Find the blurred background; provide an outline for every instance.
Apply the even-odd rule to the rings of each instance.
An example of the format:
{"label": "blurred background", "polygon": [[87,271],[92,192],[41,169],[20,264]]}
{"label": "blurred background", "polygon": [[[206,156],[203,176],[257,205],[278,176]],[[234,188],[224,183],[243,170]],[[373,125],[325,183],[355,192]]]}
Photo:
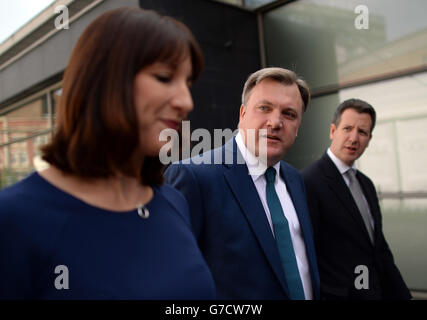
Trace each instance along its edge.
{"label": "blurred background", "polygon": [[[121,0],[68,0],[0,1],[0,189],[18,181],[33,171],[43,169],[46,165],[40,158],[39,147],[50,140],[55,127],[58,101],[61,95],[61,79],[72,49],[84,28],[96,17],[106,11],[119,6],[138,6],[176,17],[188,25],[200,43],[206,59],[205,69],[192,91],[196,108],[190,116],[192,130],[206,127],[212,134],[214,129],[236,129],[243,85],[249,74],[264,66],[278,66],[294,70],[308,82],[313,92],[312,101],[305,115],[295,144],[285,159],[297,168],[302,168],[319,158],[329,145],[329,128],[333,113],[339,103],[348,98],[360,98],[372,104],[377,112],[377,123],[370,145],[356,165],[375,182],[382,208],[384,231],[398,266],[416,298],[427,298],[427,167],[427,18],[427,2],[423,0],[366,0],[362,3],[366,8],[362,30],[355,23],[362,13],[354,11],[361,1],[355,0],[309,0],[287,1],[249,0]],[[55,29],[55,20],[63,13],[55,13],[55,8],[62,4],[68,8],[69,29]]]}

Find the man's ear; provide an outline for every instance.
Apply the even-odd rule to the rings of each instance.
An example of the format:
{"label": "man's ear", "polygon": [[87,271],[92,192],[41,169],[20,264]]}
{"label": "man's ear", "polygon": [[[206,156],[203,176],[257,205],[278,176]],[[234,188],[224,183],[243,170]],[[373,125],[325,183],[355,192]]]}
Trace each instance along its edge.
{"label": "man's ear", "polygon": [[246,111],[245,110],[245,106],[242,104],[240,108],[240,117],[243,117]]}
{"label": "man's ear", "polygon": [[246,109],[244,105],[242,104],[240,108],[239,118],[239,122],[241,122],[244,117],[246,113]]}
{"label": "man's ear", "polygon": [[334,134],[337,128],[336,127],[334,123],[333,122],[330,126],[330,140],[333,140]]}

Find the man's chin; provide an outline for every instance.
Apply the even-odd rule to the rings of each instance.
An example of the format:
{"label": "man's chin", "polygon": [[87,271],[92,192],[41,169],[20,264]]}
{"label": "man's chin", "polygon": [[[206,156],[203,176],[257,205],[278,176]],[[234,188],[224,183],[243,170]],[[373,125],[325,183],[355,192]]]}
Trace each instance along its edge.
{"label": "man's chin", "polygon": [[267,159],[267,165],[269,166],[273,166],[278,162],[283,159],[286,153],[284,152],[267,152],[266,161]]}
{"label": "man's chin", "polygon": [[345,164],[351,167],[357,158],[358,157],[346,157],[343,159],[341,159]]}

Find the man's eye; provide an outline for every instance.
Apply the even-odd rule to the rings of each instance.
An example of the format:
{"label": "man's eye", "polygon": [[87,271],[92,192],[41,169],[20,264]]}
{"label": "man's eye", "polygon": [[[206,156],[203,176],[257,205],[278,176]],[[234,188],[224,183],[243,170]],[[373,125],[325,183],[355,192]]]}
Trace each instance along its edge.
{"label": "man's eye", "polygon": [[266,106],[260,106],[259,109],[263,111],[269,110],[268,109],[268,107]]}
{"label": "man's eye", "polygon": [[295,119],[296,118],[296,114],[292,112],[285,112],[284,114],[287,118],[291,119]]}

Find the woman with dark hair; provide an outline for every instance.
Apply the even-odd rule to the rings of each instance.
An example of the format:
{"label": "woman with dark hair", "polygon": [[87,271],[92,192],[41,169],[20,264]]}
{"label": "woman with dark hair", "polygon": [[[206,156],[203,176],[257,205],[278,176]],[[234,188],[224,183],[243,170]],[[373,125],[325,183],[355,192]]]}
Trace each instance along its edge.
{"label": "woman with dark hair", "polygon": [[159,141],[160,132],[168,128],[179,130],[182,121],[193,108],[189,87],[202,68],[202,56],[199,46],[189,29],[176,20],[150,11],[137,8],[121,8],[104,13],[89,25],[76,44],[63,78],[63,90],[59,106],[58,126],[51,143],[42,149],[43,159],[50,164],[49,168],[32,174],[16,184],[0,192],[0,299],[214,299],[214,284],[209,270],[198,248],[190,226],[188,205],[182,195],[168,185],[163,184],[163,168],[159,158],[159,151],[166,142]]}

